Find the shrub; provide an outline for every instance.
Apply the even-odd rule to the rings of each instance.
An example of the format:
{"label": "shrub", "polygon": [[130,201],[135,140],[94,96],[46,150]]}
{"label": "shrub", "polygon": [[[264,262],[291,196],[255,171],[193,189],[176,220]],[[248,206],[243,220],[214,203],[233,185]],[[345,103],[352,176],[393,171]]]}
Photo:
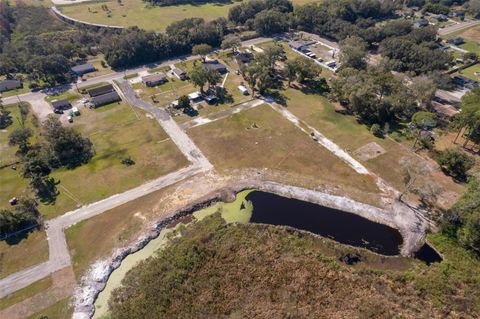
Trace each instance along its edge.
{"label": "shrub", "polygon": [[381,138],[383,138],[384,134],[383,130],[379,124],[373,124],[370,129],[370,132],[375,136]]}
{"label": "shrub", "polygon": [[465,179],[468,171],[472,168],[476,161],[471,157],[467,155],[461,150],[457,148],[449,148],[442,152],[437,159],[438,164],[442,167],[442,170],[449,175],[456,178],[461,180]]}

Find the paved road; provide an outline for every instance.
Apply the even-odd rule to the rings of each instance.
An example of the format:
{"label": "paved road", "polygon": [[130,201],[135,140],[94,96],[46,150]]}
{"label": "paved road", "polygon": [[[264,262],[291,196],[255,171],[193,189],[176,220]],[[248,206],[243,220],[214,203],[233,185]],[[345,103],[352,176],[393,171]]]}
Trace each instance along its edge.
{"label": "paved road", "polygon": [[469,21],[465,21],[448,26],[442,29],[439,29],[438,32],[439,35],[446,35],[452,33],[474,26],[478,24],[480,24],[480,20],[467,20]]}

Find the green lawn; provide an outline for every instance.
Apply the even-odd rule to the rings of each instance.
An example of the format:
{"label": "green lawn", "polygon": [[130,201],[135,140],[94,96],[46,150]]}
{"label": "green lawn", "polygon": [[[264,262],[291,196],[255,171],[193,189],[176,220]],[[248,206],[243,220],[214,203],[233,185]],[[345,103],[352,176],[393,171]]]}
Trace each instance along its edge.
{"label": "green lawn", "polygon": [[453,76],[460,74],[464,75],[470,78],[475,80],[479,80],[479,75],[478,77],[475,73],[479,72],[480,74],[480,64],[476,64],[476,65],[469,67],[453,74]]}
{"label": "green lawn", "polygon": [[13,273],[38,264],[48,260],[48,244],[46,238],[46,234],[44,230],[30,232],[27,236],[17,243],[8,243],[5,241],[0,241],[0,279]]}
{"label": "green lawn", "polygon": [[57,100],[66,99],[72,102],[82,97],[81,96],[81,95],[75,91],[73,91],[69,90],[58,95],[54,95],[48,96],[45,98],[47,102],[52,102],[53,100]]}
{"label": "green lawn", "polygon": [[[124,0],[120,2],[110,1],[88,2],[58,7],[66,15],[83,21],[110,25],[131,26],[137,26],[147,30],[164,31],[168,25],[176,21],[188,18],[196,17],[200,17],[206,20],[213,20],[220,17],[226,17],[230,8],[238,3],[234,1],[221,3],[205,3],[197,5],[183,5],[159,7],[146,7],[145,2],[141,0]],[[293,0],[293,4],[304,4],[314,2],[317,0]],[[109,12],[102,9],[103,5],[107,5]]]}
{"label": "green lawn", "polygon": [[[54,205],[41,203],[40,208],[46,219],[59,215],[80,205],[90,203],[137,186],[148,180],[161,176],[185,166],[187,161],[155,120],[147,117],[145,113],[139,110],[134,113],[129,105],[122,103],[115,103],[93,110],[85,108],[81,110],[81,116],[75,118],[74,127],[84,135],[89,137],[94,145],[96,154],[88,163],[72,170],[62,169],[54,171],[51,175],[59,183],[57,187],[60,193]],[[121,160],[126,157],[131,157],[137,164],[128,167],[122,164]]]}

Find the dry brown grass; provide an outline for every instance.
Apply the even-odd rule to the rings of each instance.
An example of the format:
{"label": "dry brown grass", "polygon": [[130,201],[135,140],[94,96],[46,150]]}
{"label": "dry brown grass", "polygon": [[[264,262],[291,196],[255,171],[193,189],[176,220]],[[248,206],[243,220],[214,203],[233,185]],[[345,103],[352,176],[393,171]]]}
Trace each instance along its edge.
{"label": "dry brown grass", "polygon": [[378,204],[378,190],[371,176],[359,175],[346,164],[324,148],[315,143],[305,134],[267,105],[263,105],[202,126],[195,127],[187,131],[189,135],[218,170],[227,174],[238,169],[256,169],[276,177],[282,182],[307,187],[315,187],[335,193],[351,197],[364,202]]}

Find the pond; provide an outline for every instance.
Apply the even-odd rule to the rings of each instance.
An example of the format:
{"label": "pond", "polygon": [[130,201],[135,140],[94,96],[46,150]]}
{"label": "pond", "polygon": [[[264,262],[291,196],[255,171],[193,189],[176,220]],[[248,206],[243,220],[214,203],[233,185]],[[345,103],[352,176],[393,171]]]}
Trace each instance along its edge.
{"label": "pond", "polygon": [[[377,253],[391,256],[398,255],[403,239],[397,230],[385,225],[373,222],[354,214],[321,206],[308,202],[284,197],[270,193],[253,190],[246,190],[238,193],[234,202],[228,203],[218,202],[192,213],[194,220],[200,220],[219,211],[226,223],[257,223],[292,227],[300,230],[304,230],[314,234],[330,238],[341,243],[368,249]],[[180,222],[173,227],[162,229],[159,236],[151,241],[142,249],[126,257],[122,262],[119,268],[113,271],[104,290],[100,293],[95,303],[95,314],[93,318],[108,318],[108,299],[112,290],[119,286],[125,274],[139,262],[153,255],[162,249],[168,241],[169,236],[179,227],[185,226],[185,222]],[[428,264],[442,260],[430,246],[426,245],[417,253],[415,257],[424,261]]]}

